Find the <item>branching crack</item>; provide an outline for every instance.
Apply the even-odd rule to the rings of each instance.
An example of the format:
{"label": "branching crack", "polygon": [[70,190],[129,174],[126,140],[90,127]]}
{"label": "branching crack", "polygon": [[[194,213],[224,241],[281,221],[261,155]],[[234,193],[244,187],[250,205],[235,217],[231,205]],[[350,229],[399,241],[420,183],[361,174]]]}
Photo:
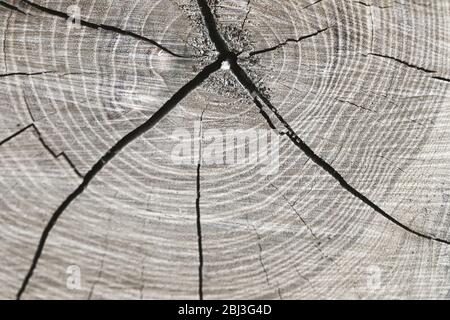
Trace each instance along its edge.
{"label": "branching crack", "polygon": [[[264,109],[265,104],[283,126],[286,131],[279,132],[280,135],[287,136],[295,146],[296,146],[317,165],[325,171],[341,185],[341,187],[385,218],[405,231],[425,239],[447,244],[450,244],[450,241],[416,231],[397,220],[382,209],[345,180],[345,178],[332,166],[313,151],[295,132],[289,124],[267,98],[261,92],[237,62],[237,56],[230,52],[223,39],[218,31],[214,18],[205,0],[198,0],[206,24],[211,38],[220,54],[220,55],[225,56],[230,64],[231,70],[237,79],[248,92],[266,120],[271,118]],[[412,65],[399,59],[387,56],[381,56],[394,60],[410,67],[430,73],[435,73],[429,70]],[[269,119],[268,124],[272,129],[274,126],[273,122]],[[378,55],[372,53],[369,55]]]}
{"label": "branching crack", "polygon": [[[118,27],[113,26],[104,24],[98,24],[81,19],[78,21],[81,26],[97,30],[101,29],[110,32],[126,36],[149,43],[157,47],[167,53],[179,58],[191,58],[187,56],[175,53],[169,49],[155,41],[146,37],[131,31],[122,29]],[[24,3],[38,10],[47,14],[61,18],[67,20],[71,19],[70,15],[64,12],[59,11],[40,5],[28,0],[20,0]]]}
{"label": "branching crack", "polygon": [[44,148],[51,154],[54,159],[59,159],[57,158],[63,157],[64,159],[69,165],[73,170],[78,177],[83,178],[83,176],[78,170],[74,164],[66,154],[65,152],[61,152],[57,154],[49,147],[43,138],[41,133],[34,123],[32,123],[22,128],[13,134],[1,141],[0,142],[0,146],[1,146],[5,143],[11,140],[25,131],[30,128],[34,130],[37,135],[38,139]]}
{"label": "branching crack", "polygon": [[314,33],[302,36],[296,39],[290,38],[283,42],[271,47],[264,49],[253,51],[248,54],[252,56],[256,55],[273,51],[288,44],[289,43],[297,43],[303,40],[313,37],[322,33],[328,30],[329,28],[330,27],[326,27],[315,32]]}
{"label": "branching crack", "polygon": [[211,74],[220,69],[221,64],[223,60],[220,59],[215,62],[207,66],[190,81],[176,92],[169,100],[144,123],[123,137],[102,156],[85,175],[82,182],[63,202],[56,210],[43,231],[41,237],[29,270],[25,277],[17,294],[17,299],[20,299],[26,288],[32,276],[44,248],[47,238],[61,215],[70,204],[80,196],[90,183],[103,168],[118,154],[128,145],[147,132],[160,122],[178,103],[192,91],[204,82]]}

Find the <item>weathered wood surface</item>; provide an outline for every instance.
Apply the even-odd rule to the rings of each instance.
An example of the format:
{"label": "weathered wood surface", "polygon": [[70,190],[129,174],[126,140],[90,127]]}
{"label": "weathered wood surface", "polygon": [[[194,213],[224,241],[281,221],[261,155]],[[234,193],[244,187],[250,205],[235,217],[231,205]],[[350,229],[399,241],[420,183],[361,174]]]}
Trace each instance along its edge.
{"label": "weathered wood surface", "polygon": [[[207,65],[233,55],[219,55],[199,6],[207,1],[174,0],[170,1],[87,1],[0,1],[0,222],[0,297],[29,299],[188,298],[192,299],[419,298],[450,298],[450,63],[449,0],[398,1],[303,0],[291,1],[255,0],[217,0],[208,2],[219,31],[256,88],[256,93],[246,89],[231,70],[217,70],[190,91],[165,117],[110,158],[69,204],[68,199],[87,179],[98,161],[130,132],[154,115]],[[259,164],[209,164],[194,157],[188,165],[173,161],[174,131],[185,129],[201,147],[193,151],[202,154],[211,143],[204,135],[210,129],[257,129],[280,133],[279,171],[264,175]],[[292,131],[316,153],[318,159],[293,142]],[[48,224],[63,203],[68,203],[50,229]],[[265,118],[257,103],[264,103]]]}

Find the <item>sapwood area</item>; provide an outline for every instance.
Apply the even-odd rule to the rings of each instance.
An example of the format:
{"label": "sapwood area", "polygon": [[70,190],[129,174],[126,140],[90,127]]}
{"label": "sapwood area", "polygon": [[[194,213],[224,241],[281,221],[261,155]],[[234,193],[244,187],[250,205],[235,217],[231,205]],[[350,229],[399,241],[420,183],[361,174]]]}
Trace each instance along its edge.
{"label": "sapwood area", "polygon": [[[450,19],[449,0],[282,0],[91,0],[87,1],[1,0],[0,5],[0,235],[0,299],[370,299],[391,298],[450,299]],[[277,152],[275,169],[259,158],[238,161],[241,156],[228,141],[237,141],[245,152],[268,137]],[[179,132],[189,137],[186,149],[180,148]],[[178,161],[174,161],[174,150],[187,150]]]}

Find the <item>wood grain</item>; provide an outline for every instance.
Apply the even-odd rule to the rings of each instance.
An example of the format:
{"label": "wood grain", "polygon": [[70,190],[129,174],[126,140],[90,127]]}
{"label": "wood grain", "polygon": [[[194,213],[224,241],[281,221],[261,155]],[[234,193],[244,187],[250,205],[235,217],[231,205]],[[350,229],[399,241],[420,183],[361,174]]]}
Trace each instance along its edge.
{"label": "wood grain", "polygon": [[[439,299],[450,298],[450,90],[450,31],[449,26],[450,4],[447,0],[399,1],[304,0],[290,1],[249,0],[91,1],[0,1],[0,232],[0,298],[47,299]],[[259,163],[208,162],[209,150],[222,142],[210,139],[212,133],[228,138],[236,129],[269,133],[279,138],[279,169],[271,174]],[[179,130],[187,134],[194,147],[181,164],[173,159]],[[152,118],[158,120],[139,135],[126,138]],[[80,272],[80,286],[72,287],[73,267]],[[173,109],[163,118],[157,114],[173,100]],[[254,141],[243,141],[249,148]]]}

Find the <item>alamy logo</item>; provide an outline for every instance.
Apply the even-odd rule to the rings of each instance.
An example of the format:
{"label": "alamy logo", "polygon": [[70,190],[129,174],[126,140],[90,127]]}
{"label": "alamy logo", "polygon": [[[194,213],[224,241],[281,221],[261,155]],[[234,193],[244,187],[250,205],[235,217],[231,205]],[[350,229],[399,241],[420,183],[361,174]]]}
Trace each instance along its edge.
{"label": "alamy logo", "polygon": [[382,283],[382,270],[380,267],[371,265],[367,269],[367,276],[368,274],[367,281],[367,288],[376,291],[380,289],[381,289]]}
{"label": "alamy logo", "polygon": [[66,287],[70,290],[81,290],[81,269],[79,266],[75,265],[71,265],[67,267],[66,272],[67,276],[66,283]]}
{"label": "alamy logo", "polygon": [[66,12],[67,12],[68,17],[67,20],[67,24],[69,28],[74,28],[79,29],[81,26],[81,10],[79,6],[75,5],[72,5],[68,7]]}
{"label": "alamy logo", "polygon": [[195,122],[193,132],[186,129],[178,129],[174,131],[171,137],[175,144],[172,150],[171,157],[174,164],[181,165],[192,165],[200,162],[203,165],[212,165],[235,166],[254,165],[258,167],[262,175],[272,175],[277,173],[279,169],[279,151],[280,139],[278,134],[270,130],[260,129],[229,129],[224,131],[216,129],[201,130],[201,122]]}

